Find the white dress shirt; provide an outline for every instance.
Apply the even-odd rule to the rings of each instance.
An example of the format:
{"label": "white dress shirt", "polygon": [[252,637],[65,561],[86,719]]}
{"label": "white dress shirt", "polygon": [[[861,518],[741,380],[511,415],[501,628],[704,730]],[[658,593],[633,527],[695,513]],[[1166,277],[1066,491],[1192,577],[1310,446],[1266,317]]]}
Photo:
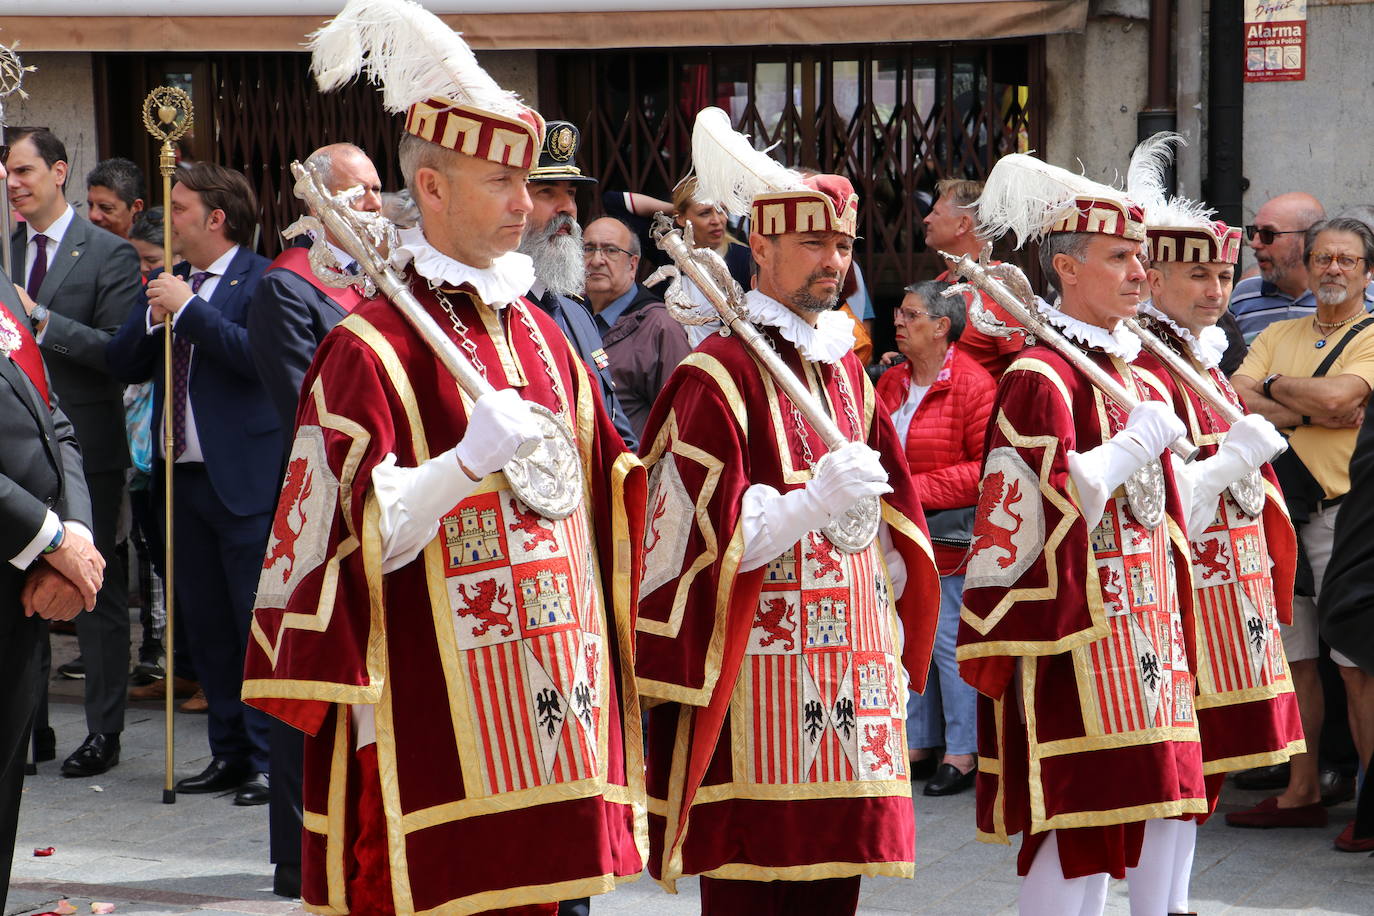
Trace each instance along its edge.
{"label": "white dress shirt", "polygon": [[[234,245],[204,270],[208,274],[197,293],[190,297],[172,317],[172,324],[174,331],[177,323],[185,312],[188,304],[197,297],[208,303],[215,291],[221,278],[238,252],[240,246]],[[176,459],[176,463],[203,463],[204,457],[200,444],[189,384],[189,377],[195,358],[195,349],[193,345],[188,364],[188,381],[185,410],[186,415],[185,448],[181,456]],[[165,440],[168,417],[164,414],[162,427],[159,432],[157,442],[158,454],[165,459],[166,455]],[[146,334],[152,335],[162,328],[162,323],[153,321],[150,306],[145,313]],[[200,271],[192,266],[192,274]]]}

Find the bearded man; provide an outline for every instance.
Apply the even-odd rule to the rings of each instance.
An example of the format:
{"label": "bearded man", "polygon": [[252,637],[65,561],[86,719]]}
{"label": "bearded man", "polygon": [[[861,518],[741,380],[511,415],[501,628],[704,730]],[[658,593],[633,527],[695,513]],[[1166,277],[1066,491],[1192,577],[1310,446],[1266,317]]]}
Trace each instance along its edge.
{"label": "bearded man", "polygon": [[576,195],[579,185],[596,183],[596,179],[584,175],[574,163],[580,135],[576,127],[568,121],[550,121],[537,166],[530,171],[529,190],[533,205],[518,250],[532,259],[536,278],[526,297],[554,319],[580,357],[597,376],[604,401],[617,430],[631,450],[637,449],[638,439],[615,394],[609,361],[590,311],[582,299],[586,275],[581,227],[577,224],[578,211]]}

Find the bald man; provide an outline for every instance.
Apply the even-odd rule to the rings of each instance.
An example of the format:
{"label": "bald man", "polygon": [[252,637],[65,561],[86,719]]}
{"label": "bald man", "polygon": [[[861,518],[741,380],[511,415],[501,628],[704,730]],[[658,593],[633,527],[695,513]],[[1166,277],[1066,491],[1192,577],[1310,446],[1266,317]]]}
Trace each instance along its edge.
{"label": "bald man", "polygon": [[[1265,203],[1256,214],[1254,223],[1245,227],[1247,239],[1260,273],[1236,282],[1230,302],[1230,311],[1236,319],[1247,345],[1267,326],[1276,321],[1313,315],[1317,304],[1308,287],[1308,276],[1303,261],[1303,235],[1306,229],[1325,218],[1324,207],[1313,195],[1303,192],[1291,192],[1278,195]],[[1374,307],[1374,284],[1366,292],[1366,308]]]}
{"label": "bald man", "polygon": [[[310,240],[302,238],[303,244],[285,249],[265,272],[254,293],[247,315],[250,351],[259,375],[281,418],[287,455],[295,435],[295,416],[302,380],[323,337],[363,300],[355,288],[338,289],[326,286],[311,270],[307,257]],[[288,897],[300,896],[302,734],[272,718],[270,794],[260,800],[270,803],[271,861],[275,864],[274,893]],[[376,168],[364,151],[348,142],[321,147],[307,158],[307,164],[314,166],[332,195],[359,186],[364,190],[351,202],[355,211],[378,212],[381,208],[381,183]],[[348,265],[352,260],[327,233],[325,239],[341,265]]]}

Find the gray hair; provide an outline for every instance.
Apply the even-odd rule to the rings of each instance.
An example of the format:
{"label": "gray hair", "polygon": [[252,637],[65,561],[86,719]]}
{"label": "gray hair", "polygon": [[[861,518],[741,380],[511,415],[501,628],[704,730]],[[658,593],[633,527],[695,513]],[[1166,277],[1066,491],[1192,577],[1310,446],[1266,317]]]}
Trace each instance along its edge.
{"label": "gray hair", "polygon": [[414,200],[418,202],[419,198],[414,185],[415,173],[422,168],[430,168],[442,172],[463,154],[423,139],[415,135],[407,133],[402,136],[398,148],[398,162],[405,185]]}
{"label": "gray hair", "polygon": [[334,170],[335,158],[341,154],[355,154],[366,158],[366,153],[359,147],[354,144],[346,142],[340,142],[322,147],[313,152],[307,159],[305,163],[307,168],[313,167],[327,187],[332,187],[335,179]]}
{"label": "gray hair", "polygon": [[949,320],[949,328],[947,338],[951,344],[960,338],[966,326],[966,303],[963,295],[945,296],[945,292],[952,288],[953,284],[942,281],[928,280],[911,284],[904,289],[906,293],[918,297],[923,303],[927,312],[932,319],[945,318]]}
{"label": "gray hair", "polygon": [[1089,233],[1073,232],[1075,233],[1053,233],[1046,236],[1040,241],[1038,260],[1047,284],[1054,293],[1063,294],[1058,272],[1053,263],[1055,256],[1059,254],[1065,254],[1080,262],[1086,262],[1088,245],[1093,234]]}
{"label": "gray hair", "polygon": [[635,257],[642,257],[642,245],[639,237],[635,230],[627,223],[618,217],[608,215],[604,215],[599,218],[613,221],[621,225],[627,233],[629,239],[628,250],[631,255]]}
{"label": "gray hair", "polygon": [[1350,217],[1338,217],[1316,223],[1306,230],[1304,240],[1303,259],[1305,264],[1310,258],[1317,238],[1322,232],[1331,231],[1345,232],[1356,235],[1362,242],[1365,271],[1374,268],[1374,230],[1363,220]]}

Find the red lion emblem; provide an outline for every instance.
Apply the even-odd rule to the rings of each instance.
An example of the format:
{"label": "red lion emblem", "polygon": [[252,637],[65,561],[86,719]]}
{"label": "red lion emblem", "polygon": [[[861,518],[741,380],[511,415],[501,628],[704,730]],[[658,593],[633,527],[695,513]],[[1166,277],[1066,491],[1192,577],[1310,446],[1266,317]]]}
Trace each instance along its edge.
{"label": "red lion emblem", "polygon": [[518,502],[514,499],[510,499],[510,505],[518,521],[508,526],[511,532],[522,532],[530,537],[522,544],[522,549],[526,551],[533,551],[541,542],[547,542],[553,549],[557,550],[557,542],[552,529],[544,526],[540,517],[533,512],[525,512],[520,509]]}
{"label": "red lion emblem", "polygon": [[1130,536],[1131,546],[1138,546],[1143,544],[1149,539],[1149,531],[1142,525],[1123,515],[1121,519],[1123,527]]}
{"label": "red lion emblem", "polygon": [[1107,569],[1103,578],[1101,587],[1108,604],[1113,605],[1120,609],[1124,608],[1122,597],[1122,587],[1119,573],[1113,569]]}
{"label": "red lion emblem", "polygon": [[[508,590],[504,584],[499,586],[493,578],[476,584],[475,592],[470,595],[465,584],[459,584],[456,590],[467,606],[456,611],[459,617],[471,616],[477,618],[478,624],[472,628],[472,636],[482,636],[494,627],[501,627],[504,631],[499,635],[510,636],[514,631],[507,614],[514,609],[508,599]],[[496,606],[498,602],[506,607],[507,611],[502,613]]]}
{"label": "red lion emblem", "polygon": [[813,532],[808,532],[807,537],[809,546],[805,554],[805,559],[817,563],[815,577],[818,581],[833,572],[836,582],[843,581],[843,571],[840,561],[835,557],[833,548],[828,539]]}
{"label": "red lion emblem", "polygon": [[1196,561],[1204,567],[1203,578],[1209,579],[1216,575],[1223,575],[1228,571],[1229,557],[1224,545],[1218,540],[1207,540],[1202,542],[1195,543],[1196,551]]}
{"label": "red lion emblem", "polygon": [[759,641],[760,648],[785,640],[787,652],[795,649],[795,637],[790,628],[794,623],[794,609],[790,607],[786,598],[775,598],[767,601],[767,608],[760,606],[755,616],[755,625],[763,628],[767,634]]}
{"label": "red lion emblem", "polygon": [[[271,530],[275,543],[264,562],[264,569],[269,568],[279,559],[286,559],[287,563],[282,575],[282,582],[287,583],[294,568],[296,543],[305,524],[304,503],[312,494],[313,471],[308,469],[308,460],[304,456],[293,460],[288,464],[279,509],[273,519]],[[294,529],[289,522],[294,509],[300,524]]]}
{"label": "red lion emblem", "polygon": [[[646,536],[645,553],[652,551],[661,538],[661,534],[658,528],[658,523],[666,513],[666,501],[668,493],[665,491],[660,494],[646,529]],[[647,539],[651,533],[652,540]]]}
{"label": "red lion emblem", "polygon": [[597,652],[595,647],[591,643],[584,645],[583,651],[584,657],[585,672],[588,684],[594,688],[597,684]]}
{"label": "red lion emblem", "polygon": [[862,748],[875,756],[876,760],[870,765],[870,772],[891,767],[893,763],[892,757],[888,749],[889,733],[889,726],[886,722],[874,725],[865,725],[864,729],[865,743]]}
{"label": "red lion emblem", "polygon": [[[1021,501],[1020,481],[1016,480],[1007,488],[1004,472],[996,470],[985,479],[975,519],[975,537],[972,547],[973,555],[987,548],[1004,550],[1008,555],[997,560],[999,567],[1005,569],[1016,563],[1018,549],[1013,539],[1022,527],[1023,517],[1012,511],[1012,507]],[[1005,527],[991,523],[991,516],[994,509],[999,507],[1016,522],[1013,527]]]}

